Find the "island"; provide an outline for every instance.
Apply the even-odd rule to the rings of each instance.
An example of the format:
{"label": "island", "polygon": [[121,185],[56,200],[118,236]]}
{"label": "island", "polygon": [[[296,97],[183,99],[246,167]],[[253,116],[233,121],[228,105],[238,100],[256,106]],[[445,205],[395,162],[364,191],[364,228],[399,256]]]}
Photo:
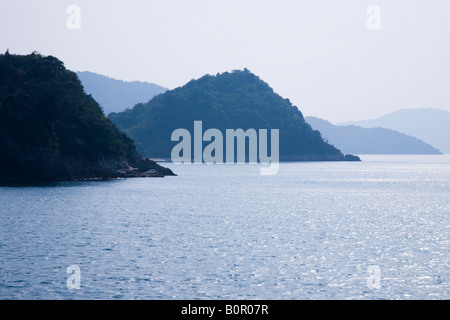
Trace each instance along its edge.
{"label": "island", "polygon": [[106,179],[136,177],[161,177],[175,175],[171,170],[139,155],[132,139],[118,129],[103,113],[98,103],[86,93],[80,81],[75,73],[66,69],[62,61],[52,56],[43,56],[35,52],[28,55],[13,55],[8,52],[0,55],[0,184]]}
{"label": "island", "polygon": [[[279,161],[360,161],[359,157],[343,153],[338,149],[325,141],[320,132],[312,129],[310,125],[306,123],[300,110],[289,101],[276,94],[269,85],[247,69],[202,76],[198,79],[190,81],[185,85],[165,92],[156,96],[147,103],[139,103],[132,108],[122,112],[109,114],[109,119],[134,140],[139,153],[145,157],[164,159],[170,159],[172,150],[177,142],[172,141],[171,136],[174,131],[181,128],[189,131],[190,135],[194,136],[194,124],[201,122],[203,130],[218,129],[224,137],[227,129],[258,130],[279,130]],[[224,145],[223,156],[226,159],[226,150]],[[194,155],[194,149],[190,154]]]}

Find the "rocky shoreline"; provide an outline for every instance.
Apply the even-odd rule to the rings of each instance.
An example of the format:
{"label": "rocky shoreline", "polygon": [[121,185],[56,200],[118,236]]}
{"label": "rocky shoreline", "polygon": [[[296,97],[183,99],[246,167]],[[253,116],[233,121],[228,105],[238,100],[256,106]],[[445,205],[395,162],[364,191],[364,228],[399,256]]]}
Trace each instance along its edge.
{"label": "rocky shoreline", "polygon": [[121,178],[150,177],[155,177],[176,176],[170,169],[163,167],[151,160],[135,158],[136,159],[116,158],[104,158],[91,160],[80,157],[62,158],[54,151],[44,148],[28,148],[25,151],[14,153],[9,152],[6,163],[0,163],[0,185],[32,183],[42,182],[106,180]]}

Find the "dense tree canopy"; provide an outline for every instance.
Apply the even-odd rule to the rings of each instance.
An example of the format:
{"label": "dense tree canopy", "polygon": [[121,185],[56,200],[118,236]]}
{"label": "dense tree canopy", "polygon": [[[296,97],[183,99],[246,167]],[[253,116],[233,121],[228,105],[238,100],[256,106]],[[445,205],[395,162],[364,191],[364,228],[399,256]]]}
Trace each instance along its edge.
{"label": "dense tree canopy", "polygon": [[119,132],[111,122],[105,117],[97,103],[91,96],[83,94],[83,89],[75,73],[66,70],[62,62],[52,56],[44,57],[37,54],[33,54],[26,56],[0,55],[0,86],[1,90],[0,111],[0,124],[6,137],[11,137],[18,143],[25,146],[46,146],[59,145],[61,156],[74,156],[80,154],[88,155],[94,157],[114,155],[124,156],[126,152],[126,144],[130,143],[129,139]]}
{"label": "dense tree canopy", "polygon": [[[66,70],[62,62],[53,56],[44,57],[36,53],[24,56],[20,55],[12,55],[7,52],[0,57],[0,180],[8,180],[14,175],[39,175],[41,179],[54,174],[64,179],[71,179],[71,170],[65,164],[67,159],[78,159],[84,163],[89,162],[93,163],[100,159],[124,159],[129,162],[137,164],[142,160],[135,150],[133,141],[117,129],[103,113],[97,102],[89,95],[85,94],[82,86],[75,73]],[[50,173],[45,170],[59,171]]]}
{"label": "dense tree canopy", "polygon": [[133,108],[120,113],[113,113],[109,116],[112,121],[134,139],[139,152],[146,157],[169,158],[173,147],[176,142],[171,142],[171,133],[178,128],[185,128],[192,132],[194,121],[201,120],[205,130],[209,128],[217,128],[223,132],[227,129],[280,129],[280,160],[358,160],[351,156],[345,157],[339,150],[325,142],[318,131],[314,131],[305,121],[301,112],[288,99],[284,99],[273,91],[269,85],[245,68],[243,71],[226,72],[215,76],[206,75],[197,80],[192,80],[184,86],[166,92],[155,97],[146,104],[138,104]]}

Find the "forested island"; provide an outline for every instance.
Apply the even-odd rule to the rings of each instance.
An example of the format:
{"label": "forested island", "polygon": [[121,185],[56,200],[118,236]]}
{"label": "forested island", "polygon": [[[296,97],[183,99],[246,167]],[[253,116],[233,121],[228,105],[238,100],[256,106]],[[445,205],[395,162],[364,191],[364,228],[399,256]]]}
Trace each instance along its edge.
{"label": "forested island", "polygon": [[52,56],[43,56],[37,53],[26,55],[12,55],[8,51],[0,56],[0,183],[17,183],[101,179],[128,177],[161,177],[174,174],[171,170],[163,167],[153,161],[145,159],[139,155],[132,140],[118,129],[103,113],[99,105],[90,95],[86,94],[76,74],[66,69],[61,61]]}
{"label": "forested island", "polygon": [[[193,126],[195,121],[202,121],[205,131],[209,128],[217,129],[224,133],[226,129],[279,129],[279,156],[281,161],[360,161],[357,156],[345,155],[335,147],[325,142],[319,131],[313,130],[310,125],[306,123],[301,112],[288,100],[275,93],[270,86],[248,70],[244,69],[214,75],[206,75],[183,86],[158,95],[148,102],[138,104],[131,109],[118,113],[112,113],[108,116],[117,126],[134,139],[138,150],[143,157],[158,158],[170,158],[172,149],[176,143],[170,140],[173,131],[179,128],[185,128],[193,134]],[[226,149],[223,156],[226,157]]]}

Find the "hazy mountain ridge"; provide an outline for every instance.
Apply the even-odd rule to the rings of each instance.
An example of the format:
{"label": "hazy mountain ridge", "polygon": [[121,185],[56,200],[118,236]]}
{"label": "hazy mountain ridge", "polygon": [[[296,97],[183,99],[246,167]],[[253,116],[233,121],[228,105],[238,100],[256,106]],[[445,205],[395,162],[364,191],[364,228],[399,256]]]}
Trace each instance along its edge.
{"label": "hazy mountain ridge", "polygon": [[395,130],[422,140],[425,142],[430,144],[444,153],[450,153],[450,122],[450,112],[444,110],[429,108],[419,108],[415,109],[404,109],[390,113],[382,117],[375,119],[351,122],[342,123],[342,125],[347,124],[351,124],[366,128],[380,127]]}
{"label": "hazy mountain ridge", "polygon": [[113,113],[108,116],[116,125],[133,138],[140,153],[146,157],[169,158],[173,147],[176,143],[171,141],[171,133],[178,128],[184,128],[190,131],[192,136],[194,121],[203,121],[204,130],[215,127],[224,133],[226,129],[280,129],[280,160],[327,160],[331,161],[354,160],[360,159],[349,155],[345,156],[336,148],[324,142],[319,132],[313,130],[305,121],[302,114],[288,99],[284,99],[274,92],[272,88],[258,77],[246,69],[244,71],[236,70],[232,72],[224,72],[215,76],[205,75],[199,79],[190,81],[185,85],[157,96],[147,103],[139,103],[132,109],[119,113]]}
{"label": "hazy mountain ridge", "polygon": [[168,89],[153,83],[134,81],[130,82],[116,79],[95,73],[86,71],[76,72],[76,73],[81,81],[86,93],[91,94],[95,100],[99,103],[106,115],[112,112],[120,112],[132,107],[138,103],[148,101],[156,95],[164,92]]}
{"label": "hazy mountain ridge", "polygon": [[330,122],[316,117],[305,117],[305,119],[314,129],[319,130],[328,141],[345,153],[360,154],[443,154],[432,146],[416,138],[390,129],[380,128],[364,128],[353,125],[343,126],[334,125]]}

